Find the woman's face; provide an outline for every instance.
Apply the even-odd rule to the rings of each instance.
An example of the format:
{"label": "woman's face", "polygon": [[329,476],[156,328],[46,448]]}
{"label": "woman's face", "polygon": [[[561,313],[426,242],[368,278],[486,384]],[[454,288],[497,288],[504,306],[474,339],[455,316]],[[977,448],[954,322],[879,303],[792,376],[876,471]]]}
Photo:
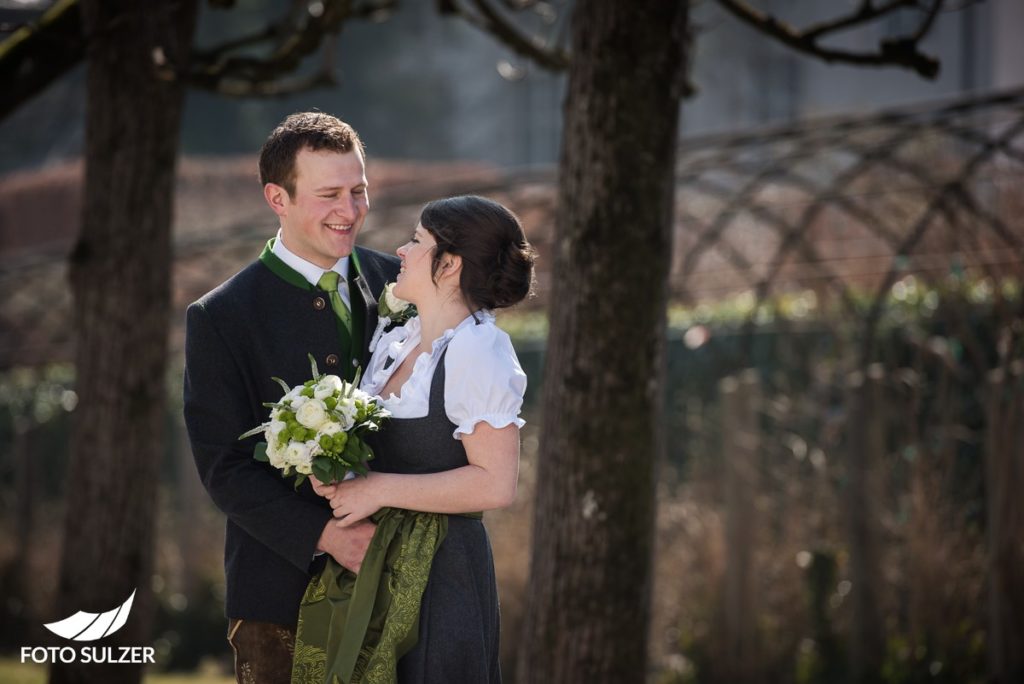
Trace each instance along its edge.
{"label": "woman's face", "polygon": [[431,277],[431,268],[436,242],[432,235],[418,223],[413,235],[408,242],[398,248],[397,253],[401,260],[401,267],[394,290],[395,296],[419,305],[427,297],[436,295],[437,288]]}

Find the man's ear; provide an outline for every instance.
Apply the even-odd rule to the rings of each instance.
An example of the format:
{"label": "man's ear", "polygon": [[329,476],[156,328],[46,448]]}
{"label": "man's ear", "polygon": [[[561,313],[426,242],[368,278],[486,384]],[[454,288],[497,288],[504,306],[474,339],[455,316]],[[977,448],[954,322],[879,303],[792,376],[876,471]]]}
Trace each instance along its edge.
{"label": "man's ear", "polygon": [[263,188],[264,194],[264,198],[274,213],[282,217],[287,214],[288,205],[290,204],[290,197],[286,189],[282,186],[272,183],[266,183]]}

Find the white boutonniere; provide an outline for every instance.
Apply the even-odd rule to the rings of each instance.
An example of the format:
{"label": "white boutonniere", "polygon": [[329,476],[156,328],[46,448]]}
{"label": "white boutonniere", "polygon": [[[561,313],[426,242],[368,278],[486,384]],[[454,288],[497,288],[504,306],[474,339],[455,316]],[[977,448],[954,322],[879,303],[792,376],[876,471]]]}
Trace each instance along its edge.
{"label": "white boutonniere", "polygon": [[416,307],[411,303],[395,296],[393,291],[396,283],[392,282],[385,285],[384,289],[378,301],[378,321],[376,329],[370,343],[369,349],[372,353],[386,328],[402,325],[417,315]]}

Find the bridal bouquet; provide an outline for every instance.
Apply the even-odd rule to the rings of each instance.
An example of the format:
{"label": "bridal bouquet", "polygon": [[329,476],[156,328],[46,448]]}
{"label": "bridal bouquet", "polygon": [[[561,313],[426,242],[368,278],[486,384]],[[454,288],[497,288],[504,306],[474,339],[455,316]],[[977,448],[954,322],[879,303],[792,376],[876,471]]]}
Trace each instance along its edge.
{"label": "bridal bouquet", "polygon": [[312,379],[294,387],[275,377],[285,393],[279,402],[263,404],[272,410],[268,421],[242,434],[239,440],[262,434],[266,441],[257,445],[254,457],[282,471],[284,477],[296,472],[296,488],[311,474],[326,483],[343,480],[349,472],[367,474],[366,462],[373,458],[373,453],[361,437],[367,433],[378,430],[382,421],[391,414],[378,403],[376,398],[358,389],[358,375],[351,384],[334,375],[321,375],[311,354]]}

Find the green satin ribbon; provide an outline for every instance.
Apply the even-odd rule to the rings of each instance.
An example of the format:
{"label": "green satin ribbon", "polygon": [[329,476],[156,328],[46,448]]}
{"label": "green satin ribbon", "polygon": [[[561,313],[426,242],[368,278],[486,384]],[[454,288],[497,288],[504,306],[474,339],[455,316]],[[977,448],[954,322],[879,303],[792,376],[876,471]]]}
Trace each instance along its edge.
{"label": "green satin ribbon", "polygon": [[[385,508],[375,514],[376,531],[357,576],[329,558],[323,571],[311,580],[300,607],[291,684],[395,684],[397,675],[397,661],[417,643],[421,600],[428,581],[434,555],[447,534],[448,515],[417,512],[403,509]],[[468,513],[465,517],[481,519],[482,513]]]}

